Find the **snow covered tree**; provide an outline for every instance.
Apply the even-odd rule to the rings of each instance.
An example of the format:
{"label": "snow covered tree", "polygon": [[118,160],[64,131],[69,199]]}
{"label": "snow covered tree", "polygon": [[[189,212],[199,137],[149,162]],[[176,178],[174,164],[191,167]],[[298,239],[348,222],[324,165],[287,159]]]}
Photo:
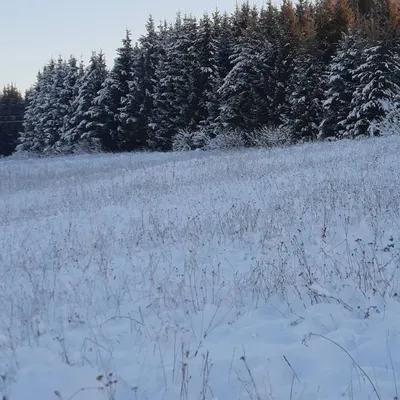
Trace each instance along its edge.
{"label": "snow covered tree", "polygon": [[218,68],[218,76],[222,79],[224,79],[230,71],[232,67],[231,61],[231,57],[233,53],[234,45],[234,41],[233,32],[229,16],[226,12],[221,15],[219,11],[215,11],[212,16],[212,27],[213,37],[215,41],[215,55]]}
{"label": "snow covered tree", "polygon": [[95,127],[91,127],[92,117],[91,108],[94,100],[97,96],[107,76],[107,68],[104,53],[100,52],[99,53],[93,52],[88,65],[83,71],[76,83],[78,93],[71,105],[73,112],[69,125],[69,129],[65,131],[64,142],[67,149],[71,152],[77,151],[83,149],[88,150],[97,148],[99,139]]}
{"label": "snow covered tree", "polygon": [[297,17],[292,3],[288,0],[284,0],[279,15],[278,31],[275,39],[272,44],[275,49],[274,54],[275,59],[274,64],[274,68],[272,72],[272,83],[273,90],[271,94],[272,101],[271,106],[273,112],[271,124],[278,127],[283,121],[288,112],[289,106],[287,94],[287,88],[292,76],[293,70],[293,66],[299,44],[299,40],[297,26]]}
{"label": "snow covered tree", "polygon": [[249,130],[258,126],[258,121],[254,119],[253,111],[258,99],[254,89],[259,81],[263,60],[257,48],[258,38],[256,27],[257,20],[250,21],[249,11],[244,4],[242,10],[243,14],[241,17],[238,10],[236,12],[239,16],[236,16],[236,30],[242,29],[242,31],[236,33],[237,37],[232,58],[232,69],[225,78],[222,85],[219,90],[220,99],[221,99],[219,120],[225,128],[233,129],[240,128]]}
{"label": "snow covered tree", "polygon": [[326,76],[326,89],[324,94],[323,111],[323,119],[319,127],[319,132],[318,137],[322,139],[334,137],[341,138],[348,134],[347,119],[352,109],[352,102],[356,84],[353,79],[353,75],[352,71],[356,68],[360,61],[362,46],[356,33],[350,32],[344,36],[337,51],[330,64]]}
{"label": "snow covered tree", "polygon": [[395,52],[391,48],[391,44],[387,41],[377,41],[370,44],[362,51],[361,62],[352,72],[352,79],[356,86],[351,105],[352,109],[346,122],[348,129],[347,135],[354,137],[361,135],[380,135],[379,125],[385,116],[396,107],[399,101],[400,89],[398,82],[400,81],[400,61],[399,54]]}
{"label": "snow covered tree", "polygon": [[25,109],[22,130],[19,132],[18,143],[15,150],[22,152],[35,152],[34,147],[37,147],[36,143],[35,126],[38,121],[38,116],[35,111],[38,101],[40,87],[39,83],[42,78],[41,71],[37,75],[37,80],[35,84],[27,91],[25,99],[26,104]]}
{"label": "snow covered tree", "polygon": [[274,73],[275,69],[274,44],[275,36],[269,35],[270,23],[277,22],[272,5],[269,9],[270,14],[264,12],[258,13],[257,8],[250,9],[248,4],[244,4],[241,9],[236,10],[233,28],[236,37],[236,41],[231,59],[232,67],[219,90],[221,100],[219,121],[226,127],[230,129],[240,128],[244,130],[252,130],[260,126],[271,124],[275,114],[271,108],[276,92],[275,77]]}
{"label": "snow covered tree", "polygon": [[139,39],[139,44],[134,47],[133,57],[131,71],[131,79],[129,82],[129,92],[122,101],[121,113],[126,117],[121,121],[130,127],[130,134],[127,141],[126,147],[130,150],[140,150],[147,147],[149,126],[151,116],[154,106],[154,95],[156,83],[156,71],[164,50],[163,50],[161,34],[156,31],[153,19],[150,17],[146,25],[146,34]]}
{"label": "snow covered tree", "polygon": [[187,16],[183,18],[178,14],[173,28],[170,32],[165,45],[165,55],[161,60],[156,71],[156,77],[157,83],[154,96],[154,107],[150,122],[149,143],[152,148],[162,150],[170,150],[172,146],[172,138],[181,128],[192,132],[197,126],[195,106],[198,100],[195,92],[193,75],[195,67],[196,58],[194,46],[197,35],[197,25],[195,17]]}
{"label": "snow covered tree", "polygon": [[278,94],[283,89],[285,90],[286,85],[281,79],[280,72],[282,57],[284,43],[282,39],[282,32],[280,26],[280,13],[277,7],[269,0],[266,6],[260,10],[259,27],[259,41],[261,38],[262,47],[256,46],[263,52],[262,61],[263,65],[260,80],[257,85],[259,90],[261,90],[263,99],[262,103],[258,104],[259,114],[263,116],[259,120],[260,124],[266,126],[275,127],[282,123],[282,119],[280,114],[281,110],[279,106]]}
{"label": "snow covered tree", "polygon": [[321,116],[322,91],[321,86],[321,80],[323,73],[323,65],[319,60],[315,37],[316,35],[311,6],[306,0],[300,0],[296,8],[297,23],[296,27],[299,44],[293,63],[293,70],[291,78],[286,88],[287,92],[288,106],[286,114],[284,116],[284,125],[286,130],[294,141],[306,141],[316,139],[318,132],[318,126]]}
{"label": "snow covered tree", "polygon": [[76,107],[75,107],[83,74],[83,63],[78,64],[77,59],[72,55],[65,67],[66,68],[62,92],[61,90],[59,102],[62,108],[63,122],[60,132],[60,139],[56,145],[59,151],[63,153],[68,153],[72,151],[70,138],[70,132],[74,127],[74,123],[76,111]]}
{"label": "snow covered tree", "polygon": [[220,84],[219,68],[217,58],[217,40],[211,19],[205,13],[199,23],[197,35],[194,43],[195,59],[193,75],[195,95],[195,103],[192,105],[195,112],[194,118],[198,128],[205,129],[212,126],[214,121],[218,115],[218,104],[217,91]]}
{"label": "snow covered tree", "polygon": [[127,29],[125,38],[122,41],[122,46],[117,51],[117,55],[113,67],[108,75],[101,88],[90,109],[92,117],[91,128],[94,128],[100,137],[104,151],[121,151],[126,150],[126,146],[131,130],[131,125],[126,123],[127,117],[123,109],[124,105],[123,102],[129,93],[129,83],[132,79],[132,65],[134,57],[134,50],[132,44],[130,32]]}
{"label": "snow covered tree", "polygon": [[59,145],[64,121],[69,112],[70,100],[66,95],[65,88],[65,79],[67,75],[67,64],[60,56],[57,62],[51,61],[43,75],[45,79],[43,90],[40,91],[40,99],[41,103],[39,105],[41,118],[39,123],[35,128],[41,138],[43,145],[42,152],[46,154],[57,153],[63,151],[57,146]]}
{"label": "snow covered tree", "polygon": [[124,149],[129,151],[142,149],[146,146],[147,138],[147,116],[144,108],[145,102],[151,95],[145,88],[146,68],[145,63],[144,52],[136,45],[134,49],[132,60],[130,79],[128,83],[129,91],[124,98],[121,99],[121,106],[119,110],[121,128],[126,130],[127,133],[124,139]]}
{"label": "snow covered tree", "polygon": [[318,135],[318,127],[321,120],[323,94],[322,92],[321,79],[323,68],[316,55],[315,49],[302,48],[297,55],[294,65],[292,79],[288,87],[288,95],[289,109],[286,118],[285,124],[294,141],[302,141],[315,140]]}
{"label": "snow covered tree", "polygon": [[15,151],[17,144],[19,133],[22,129],[22,122],[24,111],[24,100],[21,94],[14,85],[9,85],[4,87],[2,93],[0,93],[0,156],[9,156]]}
{"label": "snow covered tree", "polygon": [[[37,81],[27,96],[27,104],[24,117],[24,130],[20,133],[19,144],[17,147],[17,151],[26,151],[36,153],[43,153],[49,150],[47,140],[51,139],[50,132],[51,123],[49,121],[54,121],[50,112],[54,100],[52,96],[53,92],[54,79],[56,68],[56,64],[54,60],[50,60],[44,67],[42,71],[38,73]],[[45,136],[45,129],[46,128],[48,137]]]}

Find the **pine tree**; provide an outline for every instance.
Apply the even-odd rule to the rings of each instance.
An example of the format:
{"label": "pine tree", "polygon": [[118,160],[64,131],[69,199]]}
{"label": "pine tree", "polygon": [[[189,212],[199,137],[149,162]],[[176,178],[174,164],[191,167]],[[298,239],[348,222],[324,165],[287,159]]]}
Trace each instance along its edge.
{"label": "pine tree", "polygon": [[275,60],[274,63],[274,68],[272,72],[273,90],[271,94],[272,101],[271,108],[274,112],[272,119],[271,124],[277,126],[282,124],[289,110],[290,106],[288,102],[287,89],[288,85],[291,80],[296,52],[299,45],[299,41],[297,25],[297,17],[292,3],[288,0],[284,0],[279,15],[278,26],[278,30],[276,38],[273,43]]}
{"label": "pine tree", "polygon": [[[100,90],[108,74],[104,53],[100,52],[99,53],[93,52],[88,65],[80,75],[77,84],[78,93],[72,103],[73,115],[70,128],[66,133],[65,139],[66,145],[71,151],[75,151],[83,149],[88,150],[98,149],[99,145],[99,134],[96,130],[96,120],[93,120],[91,107]],[[94,126],[91,125],[94,121]]]}
{"label": "pine tree", "polygon": [[46,92],[46,103],[45,101],[40,127],[42,131],[44,145],[43,152],[48,154],[62,151],[57,147],[60,140],[64,119],[68,112],[68,100],[64,98],[64,85],[67,72],[67,65],[64,60],[60,57],[57,62],[48,74],[48,78]]}
{"label": "pine tree", "polygon": [[263,101],[259,96],[257,84],[260,84],[260,79],[262,75],[263,61],[262,54],[259,50],[260,38],[257,31],[257,16],[253,15],[253,19],[250,18],[251,14],[247,4],[244,4],[241,10],[236,10],[235,25],[237,40],[232,58],[232,69],[225,78],[221,87],[219,93],[221,99],[219,121],[228,129],[234,129],[239,128],[249,130],[257,127],[260,123],[257,119],[255,109],[256,105],[260,105],[259,101]]}
{"label": "pine tree", "polygon": [[23,128],[19,133],[18,142],[16,150],[20,152],[38,152],[37,138],[36,136],[35,127],[39,120],[39,116],[36,111],[38,108],[40,88],[40,83],[42,79],[42,74],[40,71],[37,75],[37,79],[35,84],[27,91],[25,98],[25,109],[23,123]]}
{"label": "pine tree", "polygon": [[219,12],[215,11],[212,16],[213,24],[212,28],[213,36],[215,40],[216,52],[215,56],[218,68],[218,75],[222,81],[226,77],[230,71],[232,67],[231,60],[233,53],[234,47],[234,43],[233,30],[231,24],[229,15],[226,12],[221,16]]}
{"label": "pine tree", "polygon": [[278,95],[282,89],[282,84],[286,85],[281,81],[280,70],[284,43],[282,39],[282,31],[280,25],[280,14],[278,8],[269,1],[266,8],[262,8],[260,12],[259,26],[262,42],[262,46],[260,50],[263,53],[261,62],[263,63],[261,82],[257,85],[261,88],[263,95],[262,103],[258,103],[258,107],[263,116],[260,122],[263,125],[275,127],[282,123],[281,108],[276,106],[279,106]]}
{"label": "pine tree", "polygon": [[238,2],[236,5],[235,10],[231,18],[232,32],[233,36],[236,40],[242,37],[248,29],[250,24],[254,24],[254,15],[250,6],[249,1],[245,1],[240,6]]}
{"label": "pine tree", "polygon": [[124,141],[124,149],[130,151],[143,149],[146,144],[147,138],[147,127],[144,110],[143,110],[146,95],[146,91],[144,87],[145,82],[144,81],[146,76],[144,54],[137,44],[135,45],[133,53],[131,69],[130,80],[128,84],[129,90],[125,97],[121,99],[121,106],[119,110],[119,116],[122,129],[126,130],[127,134]]}
{"label": "pine tree", "polygon": [[148,147],[149,125],[152,112],[154,108],[154,95],[156,83],[156,71],[163,55],[162,38],[156,31],[153,19],[150,17],[146,25],[146,34],[139,39],[139,44],[135,46],[131,72],[131,79],[129,82],[129,92],[123,102],[124,103],[121,111],[126,117],[125,124],[130,126],[130,134],[127,146],[130,150],[141,150]]}
{"label": "pine tree", "polygon": [[391,44],[386,41],[380,41],[373,42],[363,50],[360,64],[352,72],[352,79],[355,83],[356,87],[351,104],[352,108],[347,121],[349,128],[348,135],[354,137],[361,135],[379,135],[380,131],[379,124],[388,113],[395,108],[397,103],[399,102],[400,88],[398,83],[400,74],[400,59],[398,53],[391,50]]}
{"label": "pine tree", "polygon": [[342,138],[348,134],[347,119],[352,109],[353,94],[355,90],[355,85],[352,72],[356,68],[360,61],[362,47],[356,32],[351,32],[348,34],[344,35],[336,54],[330,63],[326,77],[326,90],[324,95],[323,110],[323,119],[320,125],[318,137],[322,139],[335,137]]}
{"label": "pine tree", "polygon": [[24,117],[24,130],[20,133],[19,144],[17,147],[17,151],[25,151],[40,154],[50,151],[49,145],[51,121],[55,121],[51,112],[54,100],[53,95],[54,80],[56,69],[56,64],[54,60],[50,60],[38,74],[36,83],[30,91],[27,97],[27,104]]}
{"label": "pine tree", "polygon": [[63,84],[63,89],[60,94],[60,102],[62,107],[63,123],[60,132],[60,138],[56,146],[60,152],[65,153],[73,152],[73,147],[70,134],[75,126],[75,120],[77,100],[82,81],[84,67],[82,60],[79,65],[77,59],[72,55],[65,67],[66,69]]}
{"label": "pine tree", "polygon": [[217,56],[217,42],[216,33],[214,30],[212,22],[208,15],[205,13],[200,21],[197,36],[194,43],[195,59],[194,78],[194,87],[197,104],[193,105],[195,112],[195,121],[198,127],[204,129],[210,128],[218,115],[218,102],[217,93],[220,83],[219,70]]}
{"label": "pine tree", "polygon": [[317,52],[315,48],[314,35],[307,38],[303,38],[303,43],[299,50],[294,63],[292,79],[288,86],[288,96],[289,108],[287,116],[286,124],[292,138],[296,141],[305,141],[317,139],[318,133],[318,128],[322,115],[322,105],[323,95],[321,81],[323,74],[323,67],[317,56]]}
{"label": "pine tree", "polygon": [[315,11],[315,19],[316,41],[317,47],[320,54],[321,61],[328,67],[330,61],[336,50],[335,46],[340,38],[336,38],[336,28],[334,19],[335,9],[335,0],[317,0]]}
{"label": "pine tree", "polygon": [[149,126],[151,116],[154,106],[154,96],[156,84],[156,71],[164,54],[163,39],[163,33],[161,30],[158,34],[155,28],[153,19],[150,17],[146,25],[146,35],[140,38],[139,42],[140,44],[143,56],[143,64],[142,75],[138,81],[140,84],[140,90],[143,95],[143,99],[136,122],[137,136],[137,143],[139,147],[147,147]]}
{"label": "pine tree", "polygon": [[21,94],[14,85],[9,85],[4,87],[2,93],[0,93],[0,156],[9,156],[15,151],[18,141],[19,133],[22,129],[22,122],[24,111],[24,100]]}
{"label": "pine tree", "polygon": [[165,43],[165,55],[161,60],[156,71],[157,84],[154,96],[154,107],[150,122],[149,145],[154,149],[166,151],[172,149],[172,137],[182,129],[190,131],[195,130],[198,123],[196,119],[196,108],[198,99],[194,89],[194,74],[196,58],[193,44],[197,36],[197,25],[195,17],[187,16],[183,18],[178,13],[174,27],[170,31],[168,39]]}
{"label": "pine tree", "polygon": [[126,123],[127,119],[123,109],[124,106],[123,101],[130,92],[129,83],[132,79],[132,66],[134,55],[130,32],[126,30],[126,35],[122,42],[122,46],[117,51],[117,55],[112,68],[102,87],[94,101],[90,110],[93,119],[91,126],[99,133],[103,149],[107,151],[122,151],[127,150],[127,145],[131,131],[131,125]]}

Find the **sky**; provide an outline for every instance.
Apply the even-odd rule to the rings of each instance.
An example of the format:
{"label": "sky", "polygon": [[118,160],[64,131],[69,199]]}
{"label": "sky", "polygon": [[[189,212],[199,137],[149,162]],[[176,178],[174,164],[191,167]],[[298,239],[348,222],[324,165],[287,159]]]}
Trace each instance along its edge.
{"label": "sky", "polygon": [[[103,50],[107,57],[108,64],[111,65],[126,29],[130,29],[134,43],[145,31],[145,24],[150,13],[157,22],[164,19],[172,22],[178,10],[200,16],[205,11],[212,12],[217,8],[223,11],[233,11],[237,0],[47,0],[1,0],[0,47],[0,88],[12,82],[23,92],[35,82],[37,73],[51,57],[56,58],[60,55],[67,59],[71,54],[87,62],[92,51]],[[250,0],[251,4],[263,5],[263,0]]]}

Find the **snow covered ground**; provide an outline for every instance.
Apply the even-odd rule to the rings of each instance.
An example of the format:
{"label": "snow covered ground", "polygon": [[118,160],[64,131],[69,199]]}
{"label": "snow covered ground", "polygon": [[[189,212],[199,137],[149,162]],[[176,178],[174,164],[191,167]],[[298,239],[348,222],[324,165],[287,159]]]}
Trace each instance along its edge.
{"label": "snow covered ground", "polygon": [[6,159],[0,161],[0,397],[9,400],[132,400],[223,400],[250,399],[259,400],[394,399],[400,389],[400,203],[400,137],[391,137],[361,141],[315,144],[276,150],[249,150],[226,153],[139,154],[80,156],[44,159]]}

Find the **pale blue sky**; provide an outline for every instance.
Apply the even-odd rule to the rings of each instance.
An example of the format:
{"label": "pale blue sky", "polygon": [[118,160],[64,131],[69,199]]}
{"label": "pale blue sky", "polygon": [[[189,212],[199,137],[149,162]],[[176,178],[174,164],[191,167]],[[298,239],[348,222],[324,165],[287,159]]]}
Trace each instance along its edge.
{"label": "pale blue sky", "polygon": [[[92,51],[102,49],[106,55],[109,66],[115,56],[115,50],[119,45],[126,28],[130,29],[134,41],[145,32],[145,24],[149,14],[152,14],[156,22],[165,18],[171,22],[178,10],[200,16],[205,11],[212,12],[217,7],[223,11],[232,11],[237,0],[66,0],[1,0],[0,47],[0,88],[9,83],[15,83],[21,90],[25,90],[34,82],[38,70],[52,57],[56,58],[60,54],[67,59],[71,53],[80,59],[81,54],[86,63]],[[261,5],[263,0],[254,0],[249,3]]]}

